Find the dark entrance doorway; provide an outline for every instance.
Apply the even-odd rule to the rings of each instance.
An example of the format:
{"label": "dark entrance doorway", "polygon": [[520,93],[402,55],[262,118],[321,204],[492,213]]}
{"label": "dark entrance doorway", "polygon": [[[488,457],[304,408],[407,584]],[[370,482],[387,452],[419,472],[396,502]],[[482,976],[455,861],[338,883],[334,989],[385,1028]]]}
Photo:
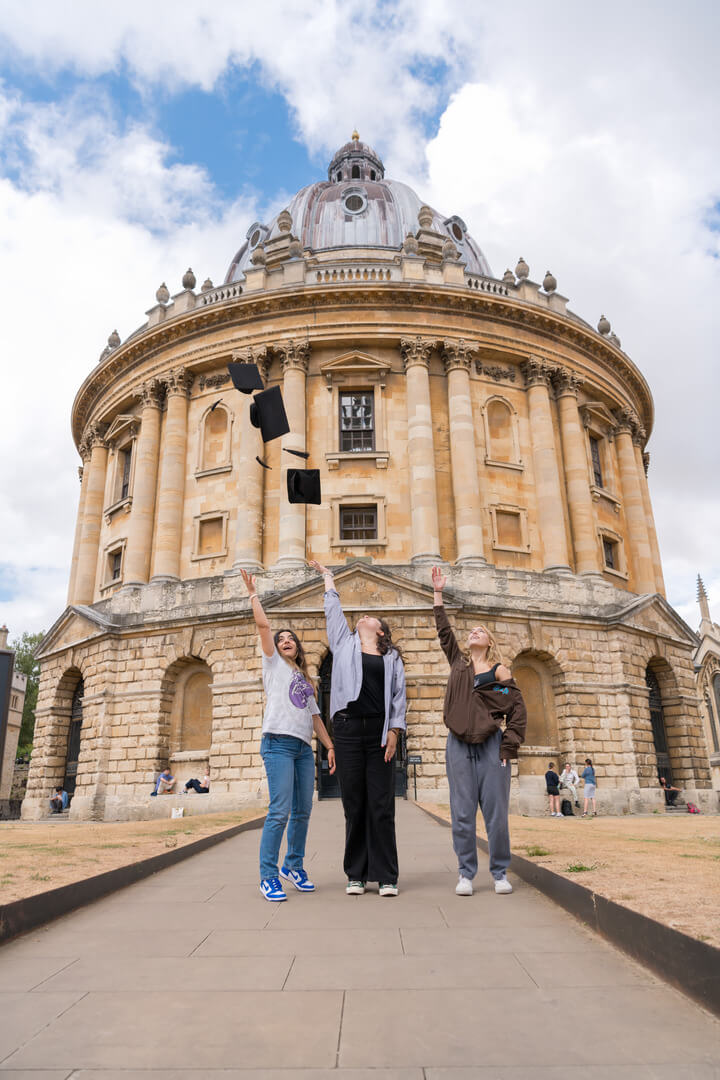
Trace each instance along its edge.
{"label": "dark entrance doorway", "polygon": [[[339,798],[341,794],[337,771],[334,776],[329,773],[327,751],[318,740],[317,745],[317,787],[319,799]],[[328,652],[322,662],[319,671],[318,703],[324,722],[332,739],[333,736],[332,719],[330,715],[330,693],[332,666],[332,654]],[[407,745],[404,733],[399,739],[396,756],[396,769],[395,796],[405,798],[407,794]]]}
{"label": "dark entrance doorway", "polygon": [[657,769],[658,779],[664,777],[668,784],[672,784],[672,777],[660,687],[657,677],[649,667],[646,671],[646,682],[649,692],[649,707],[654,746],[657,760]]}
{"label": "dark entrance doorway", "polygon": [[75,791],[80,749],[83,707],[84,683],[81,677],[73,693],[68,738],[65,771],[63,786],[71,801]]}

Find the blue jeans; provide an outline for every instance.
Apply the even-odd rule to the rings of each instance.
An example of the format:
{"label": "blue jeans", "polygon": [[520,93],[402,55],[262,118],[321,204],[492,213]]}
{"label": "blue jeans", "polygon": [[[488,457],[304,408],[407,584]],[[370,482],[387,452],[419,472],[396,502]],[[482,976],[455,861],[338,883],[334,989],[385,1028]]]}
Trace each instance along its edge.
{"label": "blue jeans", "polygon": [[287,853],[283,864],[289,869],[302,870],[314,788],[315,770],[314,756],[311,747],[301,739],[292,736],[264,734],[261,741],[261,752],[268,780],[270,803],[262,834],[260,846],[260,879],[278,878],[278,861],[281,842],[287,825]]}

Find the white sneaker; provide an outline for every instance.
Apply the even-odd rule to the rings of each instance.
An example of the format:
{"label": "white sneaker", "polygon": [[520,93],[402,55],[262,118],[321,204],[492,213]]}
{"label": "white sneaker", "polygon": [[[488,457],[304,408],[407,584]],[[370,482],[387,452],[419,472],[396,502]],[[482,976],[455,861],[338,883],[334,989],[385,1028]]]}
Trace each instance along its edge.
{"label": "white sneaker", "polygon": [[495,892],[499,894],[509,894],[513,892],[513,888],[511,884],[504,875],[501,879],[495,879]]}
{"label": "white sneaker", "polygon": [[473,888],[472,881],[460,875],[455,890],[456,894],[460,896],[471,896],[473,893]]}
{"label": "white sneaker", "polygon": [[379,886],[379,896],[384,897],[394,897],[398,895],[398,888],[396,884],[386,883],[381,883]]}

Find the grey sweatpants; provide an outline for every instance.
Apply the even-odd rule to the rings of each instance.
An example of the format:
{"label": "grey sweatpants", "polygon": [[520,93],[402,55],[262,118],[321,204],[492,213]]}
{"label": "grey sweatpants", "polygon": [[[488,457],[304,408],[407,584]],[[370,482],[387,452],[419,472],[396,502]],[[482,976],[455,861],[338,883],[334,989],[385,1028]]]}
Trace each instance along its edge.
{"label": "grey sweatpants", "polygon": [[511,773],[511,763],[501,764],[499,750],[503,734],[498,730],[483,744],[471,745],[461,741],[448,731],[446,754],[446,765],[450,794],[453,846],[458,859],[459,874],[472,881],[478,871],[478,858],[476,838],[476,820],[478,805],[481,810],[487,831],[491,874],[495,879],[503,877],[511,860],[508,813]]}

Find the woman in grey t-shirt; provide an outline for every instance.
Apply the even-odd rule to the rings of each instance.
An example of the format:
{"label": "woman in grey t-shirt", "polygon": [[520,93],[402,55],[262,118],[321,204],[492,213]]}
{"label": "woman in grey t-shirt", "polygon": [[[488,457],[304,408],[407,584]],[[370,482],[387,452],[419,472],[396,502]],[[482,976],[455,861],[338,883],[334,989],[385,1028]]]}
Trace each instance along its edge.
{"label": "woman in grey t-shirt", "polygon": [[[315,887],[303,867],[306,840],[313,797],[315,768],[311,742],[313,731],[328,750],[329,772],[335,772],[335,757],[333,744],[322,720],[309,679],[302,645],[292,629],[280,629],[273,634],[256,592],[255,579],[243,570],[242,576],[249,595],[262,650],[262,671],[266,702],[263,718],[261,752],[268,780],[270,803],[262,834],[260,848],[260,890],[268,901],[283,901],[287,898],[279,878],[287,880],[300,892],[313,892]],[[279,850],[287,825],[287,852],[282,867],[278,868]]]}

